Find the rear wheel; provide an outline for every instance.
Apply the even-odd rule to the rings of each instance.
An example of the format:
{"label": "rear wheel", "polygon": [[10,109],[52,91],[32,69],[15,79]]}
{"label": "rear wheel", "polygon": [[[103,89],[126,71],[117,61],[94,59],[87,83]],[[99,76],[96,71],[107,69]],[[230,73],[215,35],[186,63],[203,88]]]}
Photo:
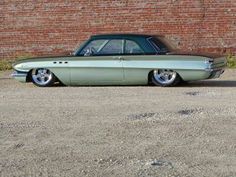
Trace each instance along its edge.
{"label": "rear wheel", "polygon": [[42,68],[38,69],[36,69],[32,70],[31,74],[32,80],[34,84],[40,87],[45,87],[52,86],[54,84],[55,80],[56,79],[54,75],[50,70]]}
{"label": "rear wheel", "polygon": [[152,83],[156,85],[162,86],[164,87],[173,86],[177,85],[180,81],[181,79],[179,75],[175,71],[167,69],[161,69],[157,70],[154,70],[152,76]]}

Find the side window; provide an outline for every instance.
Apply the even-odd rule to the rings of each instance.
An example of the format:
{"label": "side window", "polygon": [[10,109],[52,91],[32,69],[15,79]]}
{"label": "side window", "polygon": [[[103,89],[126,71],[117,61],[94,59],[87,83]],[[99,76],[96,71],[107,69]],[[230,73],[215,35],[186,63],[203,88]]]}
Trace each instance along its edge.
{"label": "side window", "polygon": [[128,54],[144,54],[144,52],[139,45],[135,42],[130,40],[126,40],[125,53]]}
{"label": "side window", "polygon": [[111,40],[97,53],[100,55],[118,54],[122,54],[123,52],[123,40],[119,39],[113,39],[115,40]]}
{"label": "side window", "polygon": [[100,39],[98,40],[94,40],[89,43],[80,53],[80,55],[88,56],[93,55],[94,55],[98,54],[101,49],[110,41],[105,39]]}

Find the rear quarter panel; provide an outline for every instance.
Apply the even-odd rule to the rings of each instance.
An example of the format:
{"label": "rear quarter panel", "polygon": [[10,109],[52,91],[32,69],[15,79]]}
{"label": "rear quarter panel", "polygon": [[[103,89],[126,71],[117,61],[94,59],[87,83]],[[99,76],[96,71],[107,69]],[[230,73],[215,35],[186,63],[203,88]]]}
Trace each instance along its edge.
{"label": "rear quarter panel", "polygon": [[206,79],[211,74],[205,71],[207,64],[205,63],[206,57],[192,56],[183,56],[177,55],[179,56],[171,55],[150,55],[152,56],[144,55],[140,56],[136,55],[138,56],[125,56],[123,65],[124,69],[125,81],[127,83],[137,83],[144,84],[148,82],[148,77],[149,73],[155,69],[170,69],[175,71],[180,75],[182,79],[186,81],[195,80]]}

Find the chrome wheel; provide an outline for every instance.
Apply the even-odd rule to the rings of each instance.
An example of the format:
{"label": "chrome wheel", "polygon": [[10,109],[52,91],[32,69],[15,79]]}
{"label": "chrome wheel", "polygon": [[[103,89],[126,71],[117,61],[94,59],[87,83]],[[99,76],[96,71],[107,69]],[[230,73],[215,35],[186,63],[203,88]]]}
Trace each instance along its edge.
{"label": "chrome wheel", "polygon": [[179,81],[180,80],[178,75],[175,71],[167,69],[161,69],[159,70],[154,70],[153,73],[153,78],[154,84],[164,86],[169,86],[176,85]]}
{"label": "chrome wheel", "polygon": [[47,86],[51,84],[53,82],[54,78],[53,73],[52,73],[47,69],[43,69],[44,68],[40,69],[34,69],[32,72],[32,79],[35,84],[39,86]]}

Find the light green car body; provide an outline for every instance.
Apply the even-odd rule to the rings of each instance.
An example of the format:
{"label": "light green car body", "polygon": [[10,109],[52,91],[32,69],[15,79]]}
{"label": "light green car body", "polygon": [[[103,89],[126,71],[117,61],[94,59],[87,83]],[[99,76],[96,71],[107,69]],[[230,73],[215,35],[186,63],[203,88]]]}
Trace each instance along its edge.
{"label": "light green car body", "polygon": [[[31,70],[46,69],[53,73],[57,79],[65,85],[145,85],[149,83],[151,74],[162,69],[175,71],[183,81],[190,81],[201,80],[219,77],[223,72],[226,64],[226,59],[223,57],[214,57],[205,55],[180,54],[166,51],[171,51],[169,45],[157,37],[149,35],[123,34],[110,34],[106,35],[99,35],[93,36],[78,49],[75,51],[74,56],[52,57],[27,59],[16,62],[13,66],[15,71],[12,76],[21,82],[26,82],[31,81]],[[122,41],[122,53],[112,53],[109,55],[99,53],[90,55],[83,54],[83,52],[89,44],[100,40],[105,40],[104,44],[100,45],[102,49],[107,45],[107,41],[115,41],[116,46],[117,48],[118,42],[116,41]],[[130,41],[134,43],[144,52],[138,53],[130,53],[126,51],[127,43]],[[158,40],[156,44],[153,40]],[[107,47],[112,50],[112,47]]]}
{"label": "light green car body", "polygon": [[153,70],[164,69],[171,69],[178,73],[183,81],[192,81],[216,78],[220,76],[223,72],[226,64],[226,58],[222,57],[214,59],[202,56],[180,55],[122,55],[120,56],[80,56],[58,57],[53,57],[29,59],[18,61],[13,66],[16,71],[13,77],[21,82],[27,82],[32,69],[43,68],[49,69],[63,84],[72,86],[79,85],[147,85],[149,82],[149,77]]}

